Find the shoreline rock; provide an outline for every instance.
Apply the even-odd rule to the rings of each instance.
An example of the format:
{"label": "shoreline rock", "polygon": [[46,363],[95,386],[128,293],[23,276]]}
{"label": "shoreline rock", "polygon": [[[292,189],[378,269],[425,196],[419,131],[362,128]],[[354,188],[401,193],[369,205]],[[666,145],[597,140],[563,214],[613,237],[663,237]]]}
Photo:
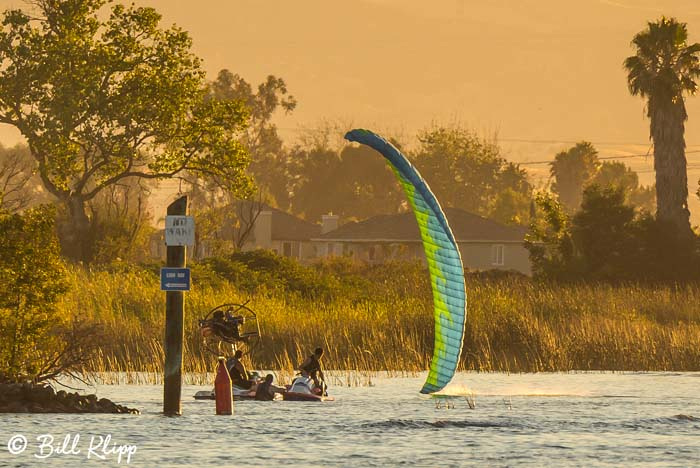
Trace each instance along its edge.
{"label": "shoreline rock", "polygon": [[95,394],[81,395],[76,392],[70,393],[63,390],[56,392],[51,386],[31,383],[0,383],[0,413],[71,413],[78,414],[93,413],[126,414],[139,414],[138,410],[117,404],[105,398],[98,399]]}

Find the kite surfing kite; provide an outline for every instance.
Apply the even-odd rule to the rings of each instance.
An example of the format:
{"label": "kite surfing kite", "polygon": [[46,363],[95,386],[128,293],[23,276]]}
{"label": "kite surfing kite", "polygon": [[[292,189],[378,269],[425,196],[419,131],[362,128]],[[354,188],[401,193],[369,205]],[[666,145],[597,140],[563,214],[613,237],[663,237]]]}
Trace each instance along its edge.
{"label": "kite surfing kite", "polygon": [[426,394],[439,392],[450,382],[457,368],[462,350],[466,313],[466,295],[462,260],[456,241],[445,216],[435,196],[416,169],[397,148],[375,133],[362,129],[355,129],[345,134],[345,139],[367,145],[380,153],[387,161],[399,180],[413,209],[419,228],[427,260],[433,295],[435,327],[435,336],[434,349],[428,376],[424,385],[420,392]]}

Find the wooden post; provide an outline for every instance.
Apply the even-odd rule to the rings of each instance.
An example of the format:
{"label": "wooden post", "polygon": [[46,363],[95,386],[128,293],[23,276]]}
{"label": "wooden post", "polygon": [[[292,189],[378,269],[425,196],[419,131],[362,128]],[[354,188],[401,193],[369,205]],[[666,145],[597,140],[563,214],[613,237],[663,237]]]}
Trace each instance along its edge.
{"label": "wooden post", "polygon": [[[165,415],[181,415],[182,358],[184,335],[183,321],[184,317],[184,291],[166,291],[165,343],[164,388],[164,407],[163,411]],[[183,268],[186,264],[186,246],[166,246],[166,266]],[[167,207],[167,215],[187,215],[187,196],[182,196]]]}

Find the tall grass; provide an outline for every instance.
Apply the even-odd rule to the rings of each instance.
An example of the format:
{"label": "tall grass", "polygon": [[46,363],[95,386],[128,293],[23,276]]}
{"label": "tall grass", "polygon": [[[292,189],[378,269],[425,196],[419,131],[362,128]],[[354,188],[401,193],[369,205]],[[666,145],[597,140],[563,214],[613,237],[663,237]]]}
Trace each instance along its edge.
{"label": "tall grass", "polygon": [[[470,277],[467,281],[468,298],[466,335],[461,368],[470,370],[519,372],[586,370],[700,370],[700,289],[699,285],[667,286],[553,285],[520,278],[484,280]],[[289,374],[316,345],[325,347],[324,367],[346,371],[417,372],[429,366],[433,342],[432,297],[422,271],[395,280],[402,288],[398,293],[389,274],[385,293],[377,293],[374,297],[342,296],[321,300],[275,291],[241,293],[231,282],[221,279],[195,285],[186,295],[184,371],[199,374],[212,371],[216,360],[205,348],[196,322],[220,303],[249,301],[259,316],[262,335],[248,365],[261,369],[276,369]],[[90,364],[91,371],[119,371],[161,373],[163,360],[164,293],[159,290],[158,278],[150,271],[132,268],[114,272],[88,270],[74,266],[69,272],[71,286],[61,305],[65,312],[79,315],[81,320],[101,322],[105,334],[104,347]],[[349,381],[356,377],[348,373],[344,378]]]}

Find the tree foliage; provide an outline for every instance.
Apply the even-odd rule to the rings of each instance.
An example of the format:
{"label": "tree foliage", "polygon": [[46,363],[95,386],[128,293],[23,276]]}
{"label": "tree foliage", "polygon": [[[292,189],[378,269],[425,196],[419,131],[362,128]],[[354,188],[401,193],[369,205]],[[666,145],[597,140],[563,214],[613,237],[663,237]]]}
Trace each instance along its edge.
{"label": "tree foliage", "polygon": [[552,189],[568,213],[573,213],[580,209],[584,191],[588,186],[596,185],[601,188],[621,188],[627,202],[640,209],[652,212],[655,207],[655,197],[653,187],[647,187],[640,185],[638,175],[622,162],[612,161],[600,162],[596,148],[589,142],[583,141],[570,148],[557,154],[554,161],[550,165],[550,173],[553,180]]}
{"label": "tree foliage", "polygon": [[546,195],[538,196],[538,214],[532,223],[526,245],[529,251],[535,275],[542,278],[570,281],[594,280],[599,281],[671,281],[693,279],[700,277],[697,254],[694,242],[680,237],[673,225],[662,220],[656,220],[648,212],[638,211],[626,201],[626,196],[622,187],[600,187],[592,184],[584,190],[581,208],[573,215],[568,215],[553,197]]}
{"label": "tree foliage", "polygon": [[193,254],[196,259],[208,255],[220,255],[229,254],[241,246],[251,225],[250,213],[240,211],[241,203],[250,202],[246,206],[264,201],[289,210],[289,201],[286,156],[282,141],[272,120],[277,111],[292,112],[296,105],[296,100],[288,92],[284,80],[271,75],[254,90],[250,83],[240,76],[225,69],[219,72],[216,79],[209,84],[206,99],[210,101],[241,103],[248,113],[248,125],[241,135],[240,142],[249,154],[250,160],[247,172],[255,182],[248,189],[231,191],[217,183],[216,179],[207,178],[195,173],[188,174],[186,178],[189,184],[190,206],[191,213],[198,218]]}
{"label": "tree foliage", "polygon": [[527,224],[529,217],[529,207],[532,194],[532,187],[528,180],[525,170],[503,158],[497,142],[480,137],[467,129],[457,126],[435,126],[418,134],[420,145],[413,157],[415,164],[443,205],[458,208],[498,220],[506,223]]}
{"label": "tree foliage", "polygon": [[580,207],[584,188],[590,184],[600,167],[597,150],[590,142],[582,141],[566,151],[562,151],[557,154],[554,161],[550,165],[550,173],[553,179],[552,191],[557,194],[564,207],[571,213]]}
{"label": "tree foliage", "polygon": [[247,170],[255,180],[259,191],[270,196],[273,204],[284,209],[289,209],[289,195],[286,189],[287,184],[285,168],[286,154],[276,126],[271,119],[280,111],[289,114],[295,109],[297,103],[294,97],[288,93],[285,81],[281,78],[271,75],[254,90],[251,84],[237,74],[225,69],[219,72],[216,79],[210,85],[209,99],[243,103],[249,114],[249,124],[241,139],[250,154],[250,164]]}
{"label": "tree foliage", "polygon": [[623,189],[613,187],[601,188],[595,185],[587,188],[584,193],[581,209],[573,216],[571,226],[571,235],[580,263],[581,273],[597,278],[614,280],[624,276],[626,267],[634,262],[633,256],[635,252],[634,231],[632,224],[635,218],[635,211],[633,207],[625,203],[625,195]]}
{"label": "tree foliage", "polygon": [[[291,211],[315,223],[322,214],[332,212],[347,220],[365,219],[375,215],[396,213],[409,209],[403,191],[386,161],[373,150],[365,146],[341,145],[334,144],[339,128],[327,126],[307,132],[302,142],[287,152],[285,164],[286,183],[285,189],[290,195]],[[498,145],[493,141],[481,138],[467,129],[459,127],[434,127],[419,134],[420,146],[414,150],[405,150],[407,156],[416,166],[444,206],[456,207],[507,223],[526,224],[529,218],[532,188],[523,169],[501,157]],[[392,140],[394,146],[401,147],[399,142]]]}
{"label": "tree foliage", "polygon": [[135,179],[126,179],[103,190],[94,198],[87,203],[91,219],[91,238],[95,239],[93,250],[93,262],[98,263],[110,263],[116,261],[142,262],[150,257],[150,237],[155,230],[151,225],[148,200],[152,190],[145,180]]}
{"label": "tree foliage", "polygon": [[52,330],[59,320],[55,305],[59,297],[66,289],[64,265],[58,254],[58,247],[53,228],[54,214],[50,208],[44,207],[27,210],[23,215],[2,213],[0,219],[0,270],[3,280],[0,284],[0,373],[11,380],[18,380],[36,377],[45,363],[43,356],[46,349],[55,346]]}
{"label": "tree foliage", "polygon": [[12,148],[5,148],[0,145],[0,210],[4,211],[15,212],[19,211],[29,206],[38,189],[39,182],[34,175],[33,171],[35,164],[26,146],[19,145]]}
{"label": "tree foliage", "polygon": [[570,220],[558,198],[547,192],[540,192],[535,196],[536,212],[530,221],[530,230],[526,236],[525,245],[529,251],[534,276],[550,278],[565,278],[569,276],[570,267],[574,254],[574,249],[571,237]]}
{"label": "tree foliage", "polygon": [[332,212],[346,219],[365,219],[375,215],[396,213],[401,209],[404,198],[402,190],[384,159],[372,149],[365,146],[347,146],[338,153],[329,148],[318,147],[309,149],[297,147],[290,151],[290,173],[292,177],[290,186],[292,210],[312,222],[320,221],[321,215]]}
{"label": "tree foliage", "polygon": [[171,177],[187,170],[213,177],[233,191],[246,186],[245,168],[248,160],[245,149],[238,140],[246,122],[246,108],[238,101],[207,100],[205,77],[198,58],[191,51],[191,40],[187,33],[174,26],[168,29],[159,28],[160,16],[154,9],[115,4],[106,16],[101,9],[109,0],[39,0],[34,3],[36,11],[9,10],[4,13],[0,44],[0,122],[16,126],[27,141],[45,188],[65,205],[71,221],[72,235],[66,241],[69,254],[75,259],[90,260],[89,221],[85,204],[103,190],[127,178],[157,179]]}
{"label": "tree foliage", "polygon": [[596,185],[602,188],[608,187],[621,189],[625,196],[625,201],[638,209],[651,213],[655,212],[656,202],[656,198],[654,186],[646,186],[640,185],[638,174],[622,162],[612,161],[604,161],[590,183],[590,185]]}

